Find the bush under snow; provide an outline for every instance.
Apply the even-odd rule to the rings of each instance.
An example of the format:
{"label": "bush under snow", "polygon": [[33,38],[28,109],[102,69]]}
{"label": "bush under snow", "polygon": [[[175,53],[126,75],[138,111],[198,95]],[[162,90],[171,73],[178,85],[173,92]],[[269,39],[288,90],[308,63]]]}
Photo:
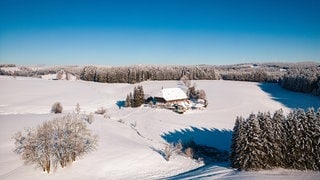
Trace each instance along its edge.
{"label": "bush under snow", "polygon": [[52,105],[51,109],[51,113],[56,113],[54,114],[61,113],[62,113],[63,108],[60,102],[56,102]]}

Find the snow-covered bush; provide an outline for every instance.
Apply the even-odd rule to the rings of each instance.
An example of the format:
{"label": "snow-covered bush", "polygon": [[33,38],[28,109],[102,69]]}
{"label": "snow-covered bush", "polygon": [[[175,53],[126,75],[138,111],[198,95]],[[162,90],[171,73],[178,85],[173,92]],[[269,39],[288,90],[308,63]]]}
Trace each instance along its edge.
{"label": "snow-covered bush", "polygon": [[55,102],[52,106],[51,108],[51,112],[54,113],[58,114],[56,113],[62,113],[63,108],[60,102]]}
{"label": "snow-covered bush", "polygon": [[180,140],[178,143],[172,143],[166,144],[166,145],[163,151],[163,156],[167,162],[168,161],[169,161],[172,155],[176,154],[181,155],[183,155],[182,149],[183,151],[183,146]]}
{"label": "snow-covered bush", "polygon": [[191,147],[189,147],[184,150],[186,151],[184,151],[186,156],[193,159],[194,157],[194,149]]}
{"label": "snow-covered bush", "polygon": [[85,123],[75,114],[68,114],[68,115],[45,122],[34,129],[27,129],[22,132],[20,131],[13,136],[15,147],[14,152],[22,156],[22,158],[26,163],[38,165],[43,171],[50,172],[52,168],[56,168],[60,165],[62,168],[73,162],[79,157],[96,149],[97,145],[97,136],[91,134],[91,131],[87,128]]}
{"label": "snow-covered bush", "polygon": [[82,117],[82,119],[90,124],[92,124],[94,121],[94,115],[95,114],[91,113],[88,115],[84,114]]}
{"label": "snow-covered bush", "polygon": [[63,79],[63,76],[64,72],[65,71],[61,70],[59,71],[58,71],[56,75],[56,79],[61,80]]}
{"label": "snow-covered bush", "polygon": [[165,146],[164,153],[164,157],[166,161],[169,161],[170,157],[171,157],[174,150],[174,148],[173,144],[168,144]]}
{"label": "snow-covered bush", "polygon": [[97,114],[104,115],[107,111],[107,109],[103,107],[98,108],[95,112],[95,114]]}

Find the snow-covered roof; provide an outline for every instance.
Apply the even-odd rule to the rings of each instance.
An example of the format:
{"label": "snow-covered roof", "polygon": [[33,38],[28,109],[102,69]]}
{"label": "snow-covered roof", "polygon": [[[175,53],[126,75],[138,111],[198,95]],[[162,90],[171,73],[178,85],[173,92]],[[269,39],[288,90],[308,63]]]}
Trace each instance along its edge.
{"label": "snow-covered roof", "polygon": [[187,95],[186,94],[182,89],[178,88],[163,88],[160,93],[156,95],[156,97],[160,97],[165,99],[167,101],[179,100],[183,99],[187,99]]}

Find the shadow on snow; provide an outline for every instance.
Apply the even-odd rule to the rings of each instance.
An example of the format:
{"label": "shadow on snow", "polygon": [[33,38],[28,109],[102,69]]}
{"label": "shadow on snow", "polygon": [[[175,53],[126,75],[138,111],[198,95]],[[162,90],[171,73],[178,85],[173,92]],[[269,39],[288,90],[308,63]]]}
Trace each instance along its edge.
{"label": "shadow on snow", "polygon": [[224,177],[222,178],[225,179],[233,179],[236,177],[232,177],[237,174],[238,171],[234,169],[230,168],[229,168],[227,163],[223,163],[219,164],[212,164],[203,166],[196,169],[195,169],[182,173],[172,176],[164,178],[169,180],[188,179],[216,179]]}
{"label": "shadow on snow", "polygon": [[[231,130],[227,130],[211,129],[203,128],[191,127],[186,129],[176,130],[173,132],[164,133],[161,137],[169,143],[175,143],[179,141],[186,142],[193,140],[196,144],[213,147],[223,151],[230,151],[232,132]],[[226,174],[234,173],[234,170],[228,167],[230,166],[229,161],[225,162],[212,162],[206,163],[205,161],[205,166],[200,167],[180,174],[165,178],[166,179],[183,179],[188,178],[186,179],[208,178],[216,176],[222,176]]]}
{"label": "shadow on snow", "polygon": [[232,131],[230,130],[223,130],[213,129],[201,128],[191,127],[185,129],[177,130],[173,132],[164,133],[164,134],[160,136],[169,143],[175,143],[179,141],[180,140],[183,142],[187,142],[191,140],[200,145],[203,145],[217,148],[221,150],[225,150],[229,152],[231,143]]}
{"label": "shadow on snow", "polygon": [[308,94],[297,92],[290,91],[283,88],[278,84],[276,83],[260,83],[258,86],[265,92],[269,94],[273,100],[277,101],[289,108],[296,109],[301,108],[306,110],[310,107],[312,107],[316,109],[320,108],[320,97],[314,96],[310,94]]}

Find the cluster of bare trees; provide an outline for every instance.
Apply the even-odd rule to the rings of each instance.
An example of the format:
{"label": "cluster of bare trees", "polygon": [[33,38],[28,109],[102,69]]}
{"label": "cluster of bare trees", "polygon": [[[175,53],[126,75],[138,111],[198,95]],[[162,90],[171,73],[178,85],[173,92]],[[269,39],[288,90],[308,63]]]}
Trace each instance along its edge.
{"label": "cluster of bare trees", "polygon": [[276,111],[272,116],[270,113],[264,113],[252,114],[246,119],[241,117],[237,117],[233,131],[231,150],[231,163],[232,167],[245,170],[253,170],[277,168],[283,168],[303,170],[320,170],[320,108],[316,113],[313,109],[309,109],[306,113],[304,110],[297,110],[290,112],[286,117],[281,110]]}
{"label": "cluster of bare trees", "polygon": [[191,81],[190,80],[187,76],[184,76],[180,79],[188,89],[187,91],[187,95],[190,100],[197,101],[200,99],[204,100],[205,102],[204,101],[205,108],[208,104],[207,98],[205,90],[201,89],[196,89],[196,84],[191,85]]}
{"label": "cluster of bare trees", "polygon": [[16,133],[13,138],[15,142],[15,147],[14,152],[22,156],[22,158],[26,163],[35,164],[48,173],[54,168],[58,168],[59,164],[62,168],[73,162],[79,157],[96,149],[97,145],[97,136],[91,134],[91,131],[86,127],[86,123],[76,114],[68,114],[68,115],[45,122],[34,129],[30,128]]}

